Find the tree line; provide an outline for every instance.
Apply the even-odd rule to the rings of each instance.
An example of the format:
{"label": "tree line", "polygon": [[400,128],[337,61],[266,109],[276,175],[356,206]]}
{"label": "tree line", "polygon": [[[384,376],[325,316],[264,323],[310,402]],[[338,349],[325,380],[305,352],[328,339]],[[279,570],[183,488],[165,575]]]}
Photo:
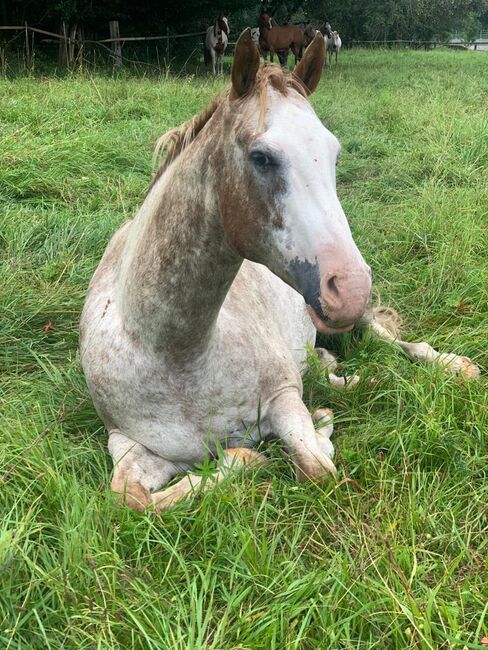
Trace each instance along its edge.
{"label": "tree line", "polygon": [[101,38],[108,36],[108,20],[119,20],[122,35],[126,36],[160,34],[169,29],[172,33],[197,31],[206,28],[221,10],[229,17],[233,33],[238,33],[243,27],[257,25],[260,11],[264,9],[273,14],[278,23],[295,22],[310,22],[317,28],[327,20],[334,28],[339,30],[344,40],[425,40],[432,39],[445,40],[454,29],[465,33],[469,40],[483,28],[488,28],[488,0],[271,0],[267,3],[256,0],[137,0],[29,0],[0,0],[0,21],[4,25],[25,23],[58,31],[61,23],[83,25],[85,30]]}

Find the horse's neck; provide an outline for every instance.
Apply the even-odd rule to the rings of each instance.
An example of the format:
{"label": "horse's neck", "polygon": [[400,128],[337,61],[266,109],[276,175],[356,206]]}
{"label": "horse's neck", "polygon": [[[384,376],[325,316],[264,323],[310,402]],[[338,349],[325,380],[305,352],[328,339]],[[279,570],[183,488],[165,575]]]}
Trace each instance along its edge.
{"label": "horse's neck", "polygon": [[187,156],[188,150],[175,160],[152,188],[131,227],[121,261],[118,283],[118,296],[125,330],[135,339],[148,347],[172,354],[191,357],[203,351],[209,344],[215,329],[218,313],[242,261],[226,242],[212,185],[212,175],[204,163],[208,152],[201,152],[197,159]]}

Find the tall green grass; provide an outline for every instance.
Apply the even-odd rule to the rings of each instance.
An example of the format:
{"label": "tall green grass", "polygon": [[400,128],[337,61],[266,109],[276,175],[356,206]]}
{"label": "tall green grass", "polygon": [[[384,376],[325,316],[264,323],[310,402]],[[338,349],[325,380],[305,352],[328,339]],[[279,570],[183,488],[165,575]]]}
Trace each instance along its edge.
{"label": "tall green grass", "polygon": [[[315,366],[304,381],[308,405],[334,408],[339,483],[322,487],[295,484],[289,464],[272,448],[270,466],[238,477],[205,495],[161,515],[138,514],[116,506],[109,492],[111,465],[106,449],[106,435],[89,399],[79,365],[77,324],[87,284],[111,234],[141,203],[150,179],[153,143],[160,134],[188,118],[225,87],[227,81],[188,77],[168,80],[77,76],[0,80],[0,647],[19,650],[75,648],[321,650],[477,648],[488,629],[487,439],[488,406],[486,377],[469,384],[427,366],[411,365],[397,349],[368,335],[344,337],[339,345],[346,369],[377,378],[346,394],[335,391]],[[487,243],[488,205],[488,78],[484,53],[364,51],[345,52],[338,66],[327,70],[312,102],[321,119],[342,141],[337,188],[359,247],[372,267],[379,296],[403,314],[406,338],[425,339],[439,349],[470,355],[483,369],[488,369]]]}

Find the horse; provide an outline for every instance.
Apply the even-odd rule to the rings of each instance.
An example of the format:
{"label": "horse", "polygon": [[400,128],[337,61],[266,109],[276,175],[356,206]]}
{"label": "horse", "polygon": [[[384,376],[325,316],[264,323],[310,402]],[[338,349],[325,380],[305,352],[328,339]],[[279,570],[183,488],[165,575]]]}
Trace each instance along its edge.
{"label": "horse", "polygon": [[259,27],[254,27],[256,28],[251,28],[251,37],[256,46],[259,47],[260,30]]}
{"label": "horse", "polygon": [[[276,52],[280,65],[285,66],[289,55],[289,47],[284,50],[277,50]],[[252,39],[255,44],[259,49],[260,30],[258,26],[257,28],[251,28],[251,33]]]}
{"label": "horse", "polygon": [[304,35],[303,46],[305,49],[310,44],[315,36],[316,32],[316,31],[312,26],[310,23],[307,23],[299,25],[302,30]]}
{"label": "horse", "polygon": [[223,74],[223,61],[224,55],[228,42],[228,37],[230,30],[227,18],[221,13],[215,20],[212,26],[207,29],[205,40],[204,55],[205,62],[209,65],[211,64],[213,74]]}
{"label": "horse", "polygon": [[335,53],[335,59],[336,65],[338,60],[338,54],[342,46],[342,42],[339,34],[336,30],[331,32],[331,37],[324,36],[326,47],[328,63],[331,65],[332,57],[333,53]]}
{"label": "horse", "polygon": [[295,64],[297,64],[302,55],[304,39],[304,34],[298,25],[290,25],[281,26],[274,24],[271,16],[267,13],[263,11],[260,16],[259,23],[260,34],[259,41],[259,45],[264,57],[266,61],[268,51],[270,55],[270,61],[273,62],[275,52],[279,50],[287,51],[290,47],[295,57]]}
{"label": "horse", "polygon": [[337,65],[338,55],[342,45],[342,41],[337,31],[332,31],[330,23],[326,22],[319,30],[322,34],[324,38],[326,50],[326,61],[331,66],[332,55],[335,51],[335,59]]}
{"label": "horse", "polygon": [[[349,331],[364,314],[373,330],[394,339],[384,314],[368,310],[371,282],[370,270],[355,244],[335,189],[335,169],[339,148],[338,140],[322,125],[307,99],[319,84],[325,57],[323,36],[316,35],[293,74],[287,76],[277,64],[260,67],[260,57],[248,27],[238,39],[232,69],[230,91],[184,125],[162,136],[159,146],[167,146],[167,153],[136,216],[121,226],[110,241],[90,283],[80,322],[81,361],[94,406],[109,432],[108,448],[115,464],[111,487],[119,500],[137,511],[150,507],[159,512],[199,489],[204,491],[244,465],[259,465],[265,457],[253,448],[263,437],[276,436],[288,451],[298,480],[321,479],[334,474],[331,412],[323,409],[311,416],[303,402],[301,374],[306,358],[306,345],[314,346],[316,332],[337,333]],[[190,471],[208,457],[218,457],[216,473],[208,480]],[[408,354],[422,356],[424,344],[404,344]],[[448,367],[466,368],[469,361],[452,357]],[[180,472],[190,472],[170,487],[162,488]],[[321,358],[330,368],[334,361],[323,349]],[[437,352],[437,362],[448,362]]]}

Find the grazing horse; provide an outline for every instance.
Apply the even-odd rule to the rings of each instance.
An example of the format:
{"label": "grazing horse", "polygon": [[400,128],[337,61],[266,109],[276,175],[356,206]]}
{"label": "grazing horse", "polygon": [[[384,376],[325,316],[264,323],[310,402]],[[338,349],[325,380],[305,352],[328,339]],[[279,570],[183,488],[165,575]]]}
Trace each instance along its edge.
{"label": "grazing horse", "polygon": [[275,52],[280,51],[287,51],[290,47],[295,57],[295,65],[301,57],[304,40],[304,31],[297,25],[288,24],[290,25],[281,26],[274,24],[271,16],[267,12],[262,12],[260,16],[259,23],[260,34],[259,41],[259,45],[264,58],[266,59],[268,51],[270,55],[270,61],[273,62]]}
{"label": "grazing horse", "polygon": [[[295,466],[298,481],[333,474],[330,412],[322,409],[312,418],[302,400],[301,370],[306,356],[305,346],[314,344],[316,329],[327,333],[348,331],[366,310],[371,288],[370,270],[355,244],[335,190],[335,168],[340,143],[322,124],[306,98],[320,81],[325,55],[324,38],[317,34],[294,73],[286,77],[277,65],[260,68],[258,51],[247,28],[236,44],[231,91],[185,125],[162,136],[170,149],[138,213],[114,234],[92,279],[81,318],[81,357],[88,387],[97,410],[109,432],[108,446],[115,465],[111,489],[129,506],[140,511],[150,505],[158,511],[191,494],[199,484],[208,489],[237,466],[260,462],[264,457],[251,447],[270,433],[281,440]],[[221,450],[215,476],[207,480],[190,473],[168,488],[160,489],[180,472],[185,472]],[[392,336],[385,321],[371,314],[370,324]],[[332,360],[322,351],[325,364]]]}
{"label": "grazing horse", "polygon": [[204,53],[205,53],[205,62],[209,65],[211,64],[213,74],[223,74],[223,61],[224,55],[228,42],[228,37],[230,30],[227,18],[221,13],[215,20],[212,26],[208,28],[206,33]]}

